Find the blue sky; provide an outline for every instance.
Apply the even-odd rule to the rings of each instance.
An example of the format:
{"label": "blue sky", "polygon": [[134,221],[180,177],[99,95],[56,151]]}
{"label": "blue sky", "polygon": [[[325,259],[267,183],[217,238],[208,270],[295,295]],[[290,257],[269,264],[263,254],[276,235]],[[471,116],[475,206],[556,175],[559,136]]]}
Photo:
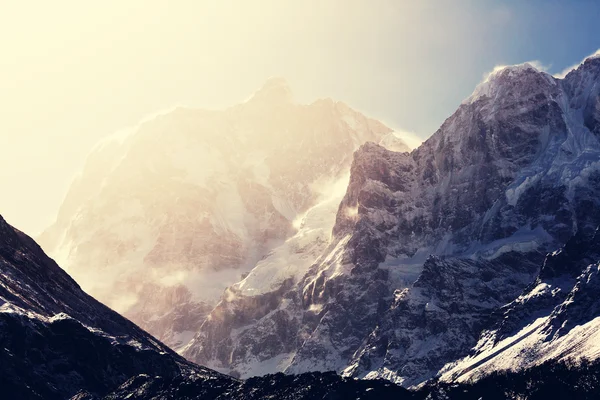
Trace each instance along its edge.
{"label": "blue sky", "polygon": [[133,126],[145,116],[179,105],[207,108],[224,108],[247,99],[271,75],[286,77],[298,102],[309,102],[325,96],[340,100],[394,128],[413,132],[424,138],[431,135],[494,66],[537,60],[555,74],[600,49],[600,2],[591,1],[373,0],[288,0],[180,0],[171,2],[147,0],[88,2],[61,0],[51,2],[1,2],[0,7],[0,45],[4,62],[0,63],[0,138],[0,188],[12,188],[0,197],[0,213],[27,232],[38,233],[54,219],[68,187],[82,167],[87,154],[99,139],[125,127]]}
{"label": "blue sky", "polygon": [[360,107],[400,128],[415,132],[425,137],[431,134],[457,107],[461,100],[469,95],[485,73],[492,70],[496,65],[507,65],[536,60],[548,68],[549,72],[555,73],[575,64],[600,48],[600,2],[588,1],[482,1],[432,2],[430,7],[423,12],[426,16],[420,19],[420,24],[437,32],[420,40],[421,25],[412,27],[406,32],[418,46],[414,48],[398,37],[401,30],[390,23],[382,24],[383,35],[396,36],[397,40],[390,40],[378,53],[374,63],[386,79],[373,79],[373,97],[358,101]]}

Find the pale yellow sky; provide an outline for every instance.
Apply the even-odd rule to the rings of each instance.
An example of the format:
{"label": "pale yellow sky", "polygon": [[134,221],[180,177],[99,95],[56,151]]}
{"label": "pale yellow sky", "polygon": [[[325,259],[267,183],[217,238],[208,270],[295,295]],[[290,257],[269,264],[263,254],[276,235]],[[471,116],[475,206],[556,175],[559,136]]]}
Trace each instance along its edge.
{"label": "pale yellow sky", "polygon": [[10,223],[31,234],[37,234],[52,222],[68,187],[95,141],[122,128],[134,125],[145,116],[176,105],[221,108],[243,101],[271,75],[285,76],[299,102],[309,102],[320,97],[332,97],[345,102],[372,117],[378,118],[394,128],[415,131],[423,136],[430,135],[472,90],[483,74],[496,64],[526,61],[516,54],[510,33],[517,15],[511,7],[485,5],[472,1],[441,2],[329,0],[191,1],[6,1],[0,0],[0,212]]}

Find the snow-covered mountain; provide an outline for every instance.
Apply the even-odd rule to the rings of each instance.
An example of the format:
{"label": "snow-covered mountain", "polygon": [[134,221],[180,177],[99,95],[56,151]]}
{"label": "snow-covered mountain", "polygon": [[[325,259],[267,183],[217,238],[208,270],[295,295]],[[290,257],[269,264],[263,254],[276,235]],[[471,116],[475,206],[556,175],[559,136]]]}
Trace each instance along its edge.
{"label": "snow-covered mountain", "polygon": [[[400,139],[386,126],[355,111],[342,103],[325,98],[308,105],[296,104],[286,83],[281,78],[272,78],[246,102],[222,111],[213,111],[178,108],[147,120],[130,132],[112,137],[99,144],[90,155],[81,174],[70,188],[55,223],[39,237],[40,243],[88,292],[131,319],[175,349],[186,344],[221,297],[225,288],[239,281],[259,262],[263,264],[287,258],[289,252],[299,253],[298,246],[320,246],[328,241],[337,203],[330,201],[334,184],[348,174],[353,152],[366,141],[384,141],[395,148],[407,150]],[[302,218],[324,219],[329,228],[318,232],[302,228]],[[325,201],[325,211],[312,208]],[[294,274],[301,276],[305,267],[298,267]],[[256,279],[256,274],[249,274],[248,280]],[[294,245],[285,244],[289,238]],[[312,253],[300,257],[309,258]]]}
{"label": "snow-covered mountain", "polygon": [[[318,248],[303,277],[268,289],[250,278],[231,287],[182,354],[188,358],[229,373],[245,376],[276,371],[295,373],[314,370],[335,370],[347,376],[389,379],[407,386],[417,385],[437,375],[448,364],[467,356],[486,357],[505,344],[499,341],[521,331],[497,335],[496,315],[507,304],[519,302],[524,290],[543,291],[533,288],[547,253],[560,249],[574,237],[591,238],[600,223],[600,97],[600,57],[591,57],[561,80],[526,64],[501,68],[489,76],[428,141],[410,153],[393,152],[368,142],[355,153],[348,188],[338,208],[331,241],[322,253]],[[596,276],[585,264],[562,289],[564,297],[552,307],[566,308],[568,294]],[[264,276],[274,269],[269,262],[259,263],[249,276]],[[596,318],[593,310],[582,320]]]}

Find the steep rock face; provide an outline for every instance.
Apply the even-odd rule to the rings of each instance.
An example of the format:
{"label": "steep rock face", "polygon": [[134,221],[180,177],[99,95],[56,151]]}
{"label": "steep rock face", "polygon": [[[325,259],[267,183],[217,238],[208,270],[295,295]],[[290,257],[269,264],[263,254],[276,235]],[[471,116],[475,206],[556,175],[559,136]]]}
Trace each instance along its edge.
{"label": "steep rock face", "polygon": [[596,54],[588,59],[578,68],[570,72],[565,79],[565,86],[573,96],[570,103],[570,107],[576,110],[581,116],[587,129],[592,132],[597,136],[600,135],[600,102],[599,98],[600,88],[597,84],[600,72],[598,66],[600,55]]}
{"label": "steep rock face", "polygon": [[[355,153],[348,189],[338,209],[332,241],[296,285],[280,294],[244,300],[243,304],[224,299],[184,352],[188,358],[243,375],[264,371],[255,367],[257,359],[272,369],[295,373],[312,370],[333,370],[357,377],[383,377],[410,386],[431,378],[446,364],[469,353],[483,329],[494,323],[493,312],[520,295],[537,276],[545,254],[563,246],[573,235],[589,235],[600,222],[598,176],[600,147],[591,116],[597,100],[599,58],[591,58],[561,81],[527,64],[500,69],[483,82],[431,138],[411,153],[392,152],[367,142]],[[293,335],[272,336],[274,332],[297,332]],[[213,341],[217,333],[226,340]]]}
{"label": "steep rock face", "polygon": [[0,387],[5,398],[34,399],[64,399],[76,394],[80,389],[101,395],[113,389],[133,376],[144,373],[169,377],[196,375],[200,381],[213,379],[233,383],[231,379],[188,362],[132,323],[83,292],[77,284],[52,260],[46,256],[38,245],[29,237],[8,225],[0,216],[0,348]]}
{"label": "steep rock face", "polygon": [[293,103],[289,89],[282,79],[272,78],[246,102],[222,111],[209,111],[178,108],[143,122],[133,131],[100,144],[89,157],[82,174],[72,185],[55,224],[40,237],[41,244],[89,292],[127,316],[175,348],[185,345],[228,286],[238,281],[262,258],[296,232],[293,222],[321,199],[321,193],[332,181],[347,172],[355,149],[367,140],[379,141],[390,129],[338,102],[327,99],[304,105]]}
{"label": "steep rock face", "polygon": [[[549,76],[529,66],[505,68],[490,78],[492,97],[483,95],[461,105],[433,136],[411,154],[399,156],[372,145],[364,146],[357,155],[347,195],[343,202],[336,226],[336,234],[353,233],[351,244],[357,258],[368,252],[367,247],[376,252],[389,248],[388,254],[412,256],[418,249],[439,243],[437,252],[457,253],[466,250],[476,241],[484,243],[509,236],[525,224],[540,225],[535,221],[526,221],[527,218],[537,218],[537,213],[527,209],[528,204],[523,201],[517,205],[521,193],[532,185],[524,179],[538,171],[544,173],[555,158],[562,157],[551,148],[559,146],[567,140],[567,130],[559,103],[563,94],[559,84]],[[382,231],[379,243],[357,243],[360,238],[374,236],[360,234],[360,229]],[[541,223],[542,227],[548,231],[561,228],[565,229],[555,235],[567,237],[573,232],[551,221]],[[388,244],[390,236],[404,239],[394,247]],[[549,189],[554,192],[556,177],[547,177]],[[343,210],[356,208],[358,212],[357,217],[347,215]],[[544,185],[540,183],[537,198],[545,197]],[[558,209],[548,209],[548,214],[560,217]],[[560,202],[560,194],[550,193],[554,197]],[[511,213],[511,221],[502,215]],[[353,262],[361,264],[356,257]]]}
{"label": "steep rock face", "polygon": [[434,377],[443,366],[444,360],[454,360],[467,352],[477,340],[480,331],[488,322],[490,313],[515,298],[530,281],[537,269],[539,257],[529,254],[511,252],[490,260],[480,260],[469,258],[442,258],[431,256],[425,262],[420,276],[410,288],[396,290],[390,308],[378,319],[376,327],[354,355],[344,373],[351,376],[382,377],[407,386],[415,385]]}
{"label": "steep rock face", "polygon": [[[394,297],[391,308],[355,355],[346,373],[361,376],[384,376],[407,385],[416,384],[435,374],[445,360],[450,360],[474,345],[488,314],[525,288],[535,275],[536,266],[541,264],[541,253],[561,245],[576,232],[589,232],[600,220],[598,213],[597,161],[600,154],[598,141],[569,101],[580,95],[569,90],[569,77],[561,82],[526,65],[503,69],[490,77],[426,143],[411,154],[413,160],[401,160],[403,166],[415,162],[413,179],[395,177],[379,164],[382,156],[365,154],[371,175],[379,169],[380,175],[357,178],[357,190],[352,193],[352,180],[343,207],[358,207],[358,220],[352,228],[356,233],[350,241],[349,261],[355,265],[355,271],[369,269],[391,257],[417,257],[424,252],[442,255],[451,259],[425,266],[416,282]],[[410,314],[419,315],[422,326],[410,332],[402,328],[411,321]],[[393,261],[386,260],[383,268],[391,274],[397,272]],[[444,270],[444,279],[437,279],[432,270]],[[471,269],[464,269],[464,257],[470,258]],[[374,179],[379,190],[368,190]],[[490,261],[497,263],[491,270],[487,265]],[[372,193],[380,194],[381,201]]]}

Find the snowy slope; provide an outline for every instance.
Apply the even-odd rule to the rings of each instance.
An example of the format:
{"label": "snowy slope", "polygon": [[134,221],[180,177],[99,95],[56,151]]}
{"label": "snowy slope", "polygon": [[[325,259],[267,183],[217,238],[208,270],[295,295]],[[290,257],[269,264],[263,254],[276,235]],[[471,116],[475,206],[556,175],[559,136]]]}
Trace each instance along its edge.
{"label": "snowy slope", "polygon": [[246,102],[221,111],[213,111],[178,108],[147,119],[130,132],[110,138],[99,144],[89,157],[81,174],[73,184],[62,206],[56,223],[40,236],[40,243],[89,292],[136,322],[176,349],[184,346],[219,300],[225,288],[237,282],[268,254],[275,251],[282,258],[287,248],[275,249],[299,231],[294,223],[319,202],[331,183],[347,173],[355,149],[367,140],[379,141],[390,129],[339,102],[323,99],[308,105],[296,104],[286,83],[281,78],[272,78]]}

